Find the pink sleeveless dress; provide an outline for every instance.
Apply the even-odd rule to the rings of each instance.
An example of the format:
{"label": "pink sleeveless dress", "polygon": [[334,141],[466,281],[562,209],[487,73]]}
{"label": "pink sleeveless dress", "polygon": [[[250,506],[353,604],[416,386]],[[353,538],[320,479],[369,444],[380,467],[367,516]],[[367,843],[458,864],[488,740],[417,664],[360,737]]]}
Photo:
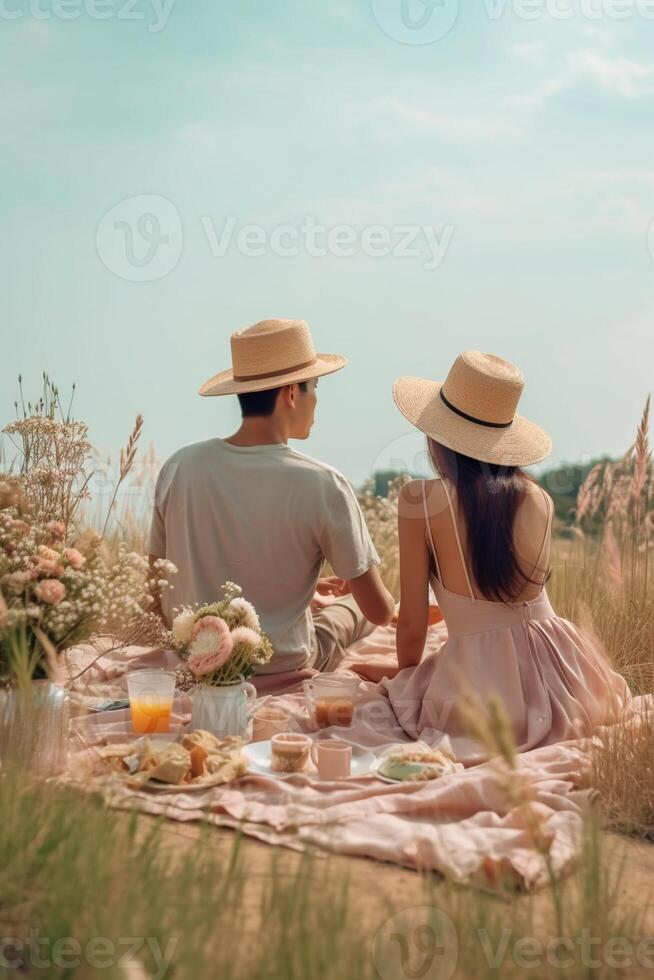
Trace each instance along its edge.
{"label": "pink sleeveless dress", "polygon": [[[587,735],[597,726],[614,722],[632,696],[625,680],[611,668],[597,641],[555,613],[544,586],[537,597],[508,604],[474,597],[450,493],[444,484],[469,595],[456,594],[444,587],[431,531],[423,481],[423,495],[429,547],[438,573],[429,577],[447,627],[447,639],[442,648],[424,658],[418,666],[406,669],[384,683],[399,723],[410,737],[450,750],[466,767],[486,759],[479,744],[468,736],[457,706],[461,691],[467,684],[483,702],[492,694],[499,697],[510,720],[518,752]],[[542,558],[551,528],[553,508],[548,494],[544,494],[548,507],[548,523],[537,566]]]}

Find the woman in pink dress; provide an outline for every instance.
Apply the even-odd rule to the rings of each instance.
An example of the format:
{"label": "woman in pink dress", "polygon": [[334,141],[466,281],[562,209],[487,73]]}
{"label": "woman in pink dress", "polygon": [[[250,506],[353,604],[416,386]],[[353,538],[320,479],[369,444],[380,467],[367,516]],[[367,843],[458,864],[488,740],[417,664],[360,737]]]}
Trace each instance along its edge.
{"label": "woman in pink dress", "polygon": [[[515,413],[525,380],[516,365],[493,355],[469,350],[458,357],[443,384],[417,378],[400,378],[394,385],[394,400],[406,418],[427,435],[429,452],[440,478],[405,484],[399,498],[401,601],[397,630],[398,673],[384,684],[401,726],[413,738],[450,748],[458,760],[469,766],[485,758],[480,744],[470,737],[458,706],[463,689],[467,687],[484,703],[492,695],[498,696],[512,725],[518,751],[584,736],[597,726],[615,720],[631,696],[625,680],[611,668],[597,642],[554,611],[547,593],[553,501],[522,468],[545,459],[551,451],[551,441],[544,429]],[[438,652],[422,658],[428,626],[430,583],[447,626],[448,640]]]}

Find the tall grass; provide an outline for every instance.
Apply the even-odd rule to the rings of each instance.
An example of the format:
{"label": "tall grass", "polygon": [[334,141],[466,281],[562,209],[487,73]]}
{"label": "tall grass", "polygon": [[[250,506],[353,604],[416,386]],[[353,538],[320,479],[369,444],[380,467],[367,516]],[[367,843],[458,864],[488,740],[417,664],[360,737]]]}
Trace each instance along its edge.
{"label": "tall grass", "polygon": [[[379,976],[437,976],[438,934],[425,924],[425,916],[447,924],[447,954],[458,960],[457,977],[524,977],[523,944],[540,943],[542,966],[530,975],[578,977],[623,975],[604,963],[590,970],[579,942],[584,932],[596,939],[592,954],[601,960],[605,943],[621,938],[635,945],[644,933],[648,896],[614,901],[626,884],[622,862],[613,860],[592,809],[586,815],[582,860],[569,878],[537,894],[524,896],[509,887],[498,895],[464,888],[433,875],[423,875],[406,897],[398,889],[373,887],[368,863],[343,871],[343,863],[311,854],[298,855],[271,848],[252,857],[254,846],[235,835],[230,847],[217,847],[217,830],[206,824],[182,835],[167,833],[164,820],[106,809],[100,797],[48,783],[26,783],[22,777],[0,769],[0,933],[3,953],[14,965],[0,965],[0,977],[45,976],[52,980],[102,975],[112,980],[127,976],[200,980],[206,977],[267,980],[371,980]],[[550,968],[544,952],[557,938],[568,938],[570,964],[564,971]],[[31,932],[43,944],[35,951],[48,966],[34,966],[26,941]],[[66,939],[77,941],[77,949],[61,945]],[[126,972],[127,953],[135,972]],[[15,951],[13,936],[24,945]]]}
{"label": "tall grass", "polygon": [[[357,923],[346,918],[348,895],[346,879],[334,880],[307,855],[289,877],[275,868],[276,852],[270,850],[264,893],[256,895],[256,879],[250,879],[239,836],[226,854],[215,847],[215,829],[203,824],[193,842],[165,836],[165,821],[108,810],[100,797],[46,783],[25,784],[23,776],[2,768],[0,780],[0,935],[25,941],[33,928],[48,942],[41,955],[52,960],[55,941],[73,937],[84,951],[99,936],[114,948],[114,965],[101,972],[106,977],[124,976],[118,960],[131,948],[150,976],[161,976],[159,958],[173,957],[166,975],[193,980],[204,977],[294,977],[311,980],[334,975],[335,968],[348,977],[349,964],[358,963],[362,979],[373,974],[366,967],[363,939],[357,936]],[[93,964],[83,960],[72,971],[52,961],[45,974],[50,978],[96,976]],[[24,948],[15,961],[16,967],[31,967],[31,952]],[[0,967],[0,976],[16,976],[18,970]]]}

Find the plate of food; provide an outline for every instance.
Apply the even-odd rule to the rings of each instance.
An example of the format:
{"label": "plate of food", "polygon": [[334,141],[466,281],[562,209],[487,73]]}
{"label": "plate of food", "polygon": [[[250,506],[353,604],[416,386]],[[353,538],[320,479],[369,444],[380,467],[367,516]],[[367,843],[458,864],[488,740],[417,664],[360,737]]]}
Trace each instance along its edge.
{"label": "plate of food", "polygon": [[403,783],[423,783],[462,769],[463,766],[441,751],[420,743],[411,743],[392,747],[374,761],[371,771],[380,780],[390,784]]}
{"label": "plate of food", "polygon": [[248,770],[246,759],[242,751],[243,740],[234,736],[219,739],[208,731],[198,730],[183,734],[176,742],[162,736],[144,736],[132,742],[107,746],[101,749],[101,754],[113,772],[117,773],[127,786],[134,789],[145,789],[161,793],[174,793],[205,790],[210,787],[226,783],[246,774]]}
{"label": "plate of food", "polygon": [[[298,746],[294,752],[291,746],[284,757],[285,766],[274,766],[271,741],[263,741],[247,744],[244,749],[248,764],[249,771],[280,778],[299,772],[314,778],[318,775],[316,766],[311,756],[311,746],[321,741],[311,739],[307,736],[302,736],[302,743],[298,740]],[[352,751],[349,777],[345,776],[342,778],[357,778],[368,774],[375,760],[373,753],[363,747],[350,742]]]}

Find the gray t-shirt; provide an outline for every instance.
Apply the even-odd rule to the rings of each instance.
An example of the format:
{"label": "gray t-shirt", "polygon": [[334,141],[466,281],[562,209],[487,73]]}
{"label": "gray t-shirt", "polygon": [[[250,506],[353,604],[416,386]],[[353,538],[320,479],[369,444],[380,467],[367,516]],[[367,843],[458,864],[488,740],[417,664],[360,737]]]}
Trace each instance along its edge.
{"label": "gray t-shirt", "polygon": [[164,465],[157,480],[149,546],[150,555],[167,558],[178,567],[173,590],[165,590],[162,603],[164,616],[170,623],[175,607],[218,600],[225,581],[235,582],[254,605],[275,650],[272,662],[258,669],[262,673],[275,673],[304,666],[316,642],[309,605],[325,558],[338,577],[355,579],[380,562],[352,487],[338,471],[281,443],[239,448],[217,438],[179,449]]}

